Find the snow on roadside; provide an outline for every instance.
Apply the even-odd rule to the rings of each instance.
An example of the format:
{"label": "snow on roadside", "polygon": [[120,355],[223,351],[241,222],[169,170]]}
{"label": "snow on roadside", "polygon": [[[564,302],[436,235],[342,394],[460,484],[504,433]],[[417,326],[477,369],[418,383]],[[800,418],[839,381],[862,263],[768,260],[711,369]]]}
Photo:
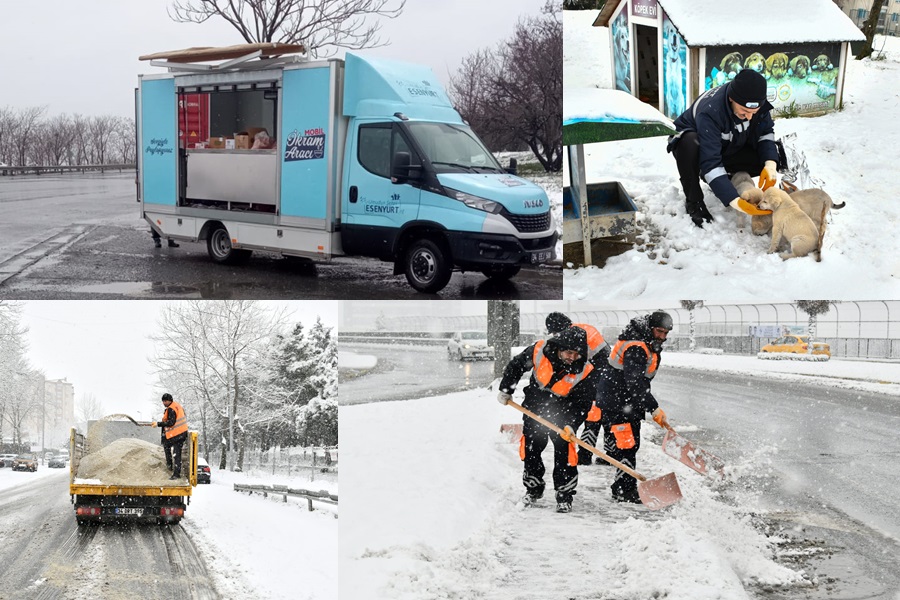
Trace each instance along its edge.
{"label": "snow on roadside", "polygon": [[68,462],[66,468],[62,469],[50,469],[43,465],[38,465],[38,470],[34,472],[22,471],[14,471],[9,467],[0,468],[0,490],[6,489],[19,486],[25,487],[35,480],[53,476],[65,474],[65,478],[68,479]]}
{"label": "snow on roadside", "polygon": [[311,490],[324,489],[336,494],[338,484],[319,480],[311,482],[303,478],[273,480],[271,476],[257,478],[225,471],[213,470],[211,484],[197,486],[185,517],[181,523],[197,546],[203,559],[215,577],[217,589],[223,598],[257,598],[269,600],[322,600],[337,597],[338,579],[337,561],[338,531],[337,506],[314,501],[314,511],[308,512],[306,499],[289,497],[286,504],[281,497],[254,495],[233,491],[233,483],[275,483]]}
{"label": "snow on roadside", "polygon": [[338,369],[365,370],[374,368],[377,363],[377,357],[370,355],[364,355],[353,352],[338,350]]}

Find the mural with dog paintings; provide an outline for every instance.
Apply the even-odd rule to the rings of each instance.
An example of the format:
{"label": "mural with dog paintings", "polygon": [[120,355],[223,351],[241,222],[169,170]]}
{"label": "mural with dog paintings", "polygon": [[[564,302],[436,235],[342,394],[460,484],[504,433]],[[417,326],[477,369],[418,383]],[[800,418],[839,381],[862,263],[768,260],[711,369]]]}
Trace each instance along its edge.
{"label": "mural with dog paintings", "polygon": [[630,37],[627,10],[624,9],[624,3],[623,8],[613,21],[611,27],[613,61],[615,72],[615,84],[617,89],[631,93],[632,89],[631,76],[630,45]]}
{"label": "mural with dog paintings", "polygon": [[741,69],[754,69],[767,79],[768,99],[775,109],[805,114],[834,109],[837,89],[838,64],[840,57],[840,47],[838,43],[822,44],[795,44],[723,47],[707,48],[707,74],[705,81],[705,90],[730,82]]}
{"label": "mural with dog paintings", "polygon": [[687,48],[683,38],[665,13],[663,13],[662,42],[663,74],[663,111],[666,116],[673,119],[680,115],[686,109],[687,81]]}

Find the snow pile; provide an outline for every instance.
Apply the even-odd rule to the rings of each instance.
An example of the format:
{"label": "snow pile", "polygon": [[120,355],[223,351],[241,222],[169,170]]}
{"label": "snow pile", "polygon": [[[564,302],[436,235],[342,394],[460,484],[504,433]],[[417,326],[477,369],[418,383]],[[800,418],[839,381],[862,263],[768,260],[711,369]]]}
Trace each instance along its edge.
{"label": "snow pile", "polygon": [[804,354],[780,352],[761,352],[757,354],[757,358],[768,360],[791,360],[815,362],[823,362],[828,361],[830,357],[824,354]]}
{"label": "snow pile", "polygon": [[339,370],[368,370],[374,368],[377,363],[377,357],[370,355],[363,355],[352,352],[338,350],[338,366]]}
{"label": "snow pile", "polygon": [[[776,119],[775,130],[778,139],[796,133],[795,147],[805,155],[812,176],[824,181],[823,188],[836,203],[846,202],[846,207],[830,213],[821,264],[808,257],[782,261],[778,255],[768,255],[769,236],[752,236],[747,218],[722,204],[704,183],[705,201],[715,221],[698,230],[689,220],[674,158],[665,151],[666,137],[658,137],[584,145],[586,177],[588,183],[618,180],[637,204],[640,233],[633,249],[608,259],[603,269],[592,266],[564,271],[564,293],[566,300],[622,300],[630,298],[704,298],[708,301],[746,303],[754,299],[767,300],[776,284],[780,298],[848,298],[848,294],[883,297],[900,297],[900,254],[894,225],[900,221],[900,204],[881,201],[895,196],[896,176],[882,150],[900,145],[900,121],[895,117],[900,107],[900,38],[876,36],[875,48],[884,47],[885,60],[847,60],[843,110],[814,118]],[[564,79],[566,88],[612,88],[608,28],[591,26],[598,11],[564,11]]]}
{"label": "snow pile", "polygon": [[713,355],[723,355],[724,351],[720,348],[699,348],[694,350],[694,353],[698,354]]}
{"label": "snow pile", "polygon": [[[162,447],[143,440],[130,438],[121,438],[110,443],[99,450],[85,455],[81,460],[77,473],[76,484],[91,484],[133,486],[169,486],[173,484],[166,466],[164,452]],[[183,460],[187,458],[183,454]]]}

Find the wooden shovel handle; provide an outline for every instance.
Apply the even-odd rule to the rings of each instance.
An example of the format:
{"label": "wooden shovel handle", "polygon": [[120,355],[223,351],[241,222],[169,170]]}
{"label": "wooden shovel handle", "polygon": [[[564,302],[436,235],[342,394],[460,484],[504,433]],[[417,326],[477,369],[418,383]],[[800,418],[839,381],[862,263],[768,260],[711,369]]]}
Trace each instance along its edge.
{"label": "wooden shovel handle", "polygon": [[[574,443],[587,450],[640,481],[647,481],[646,477],[635,471],[624,464],[616,460],[594,447],[573,436]],[[565,434],[563,430],[549,421],[518,404],[514,401],[510,400],[508,404],[522,413],[552,430],[561,435]]]}

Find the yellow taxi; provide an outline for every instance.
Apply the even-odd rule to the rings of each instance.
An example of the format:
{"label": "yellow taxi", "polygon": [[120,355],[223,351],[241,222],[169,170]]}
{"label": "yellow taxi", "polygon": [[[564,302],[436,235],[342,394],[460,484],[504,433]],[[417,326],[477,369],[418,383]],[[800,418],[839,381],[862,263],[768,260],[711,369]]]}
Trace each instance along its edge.
{"label": "yellow taxi", "polygon": [[[762,347],[760,351],[764,353],[784,353],[807,354],[809,349],[809,337],[806,335],[786,335]],[[824,355],[831,356],[829,344],[821,342],[812,342],[812,354],[817,355]]]}

